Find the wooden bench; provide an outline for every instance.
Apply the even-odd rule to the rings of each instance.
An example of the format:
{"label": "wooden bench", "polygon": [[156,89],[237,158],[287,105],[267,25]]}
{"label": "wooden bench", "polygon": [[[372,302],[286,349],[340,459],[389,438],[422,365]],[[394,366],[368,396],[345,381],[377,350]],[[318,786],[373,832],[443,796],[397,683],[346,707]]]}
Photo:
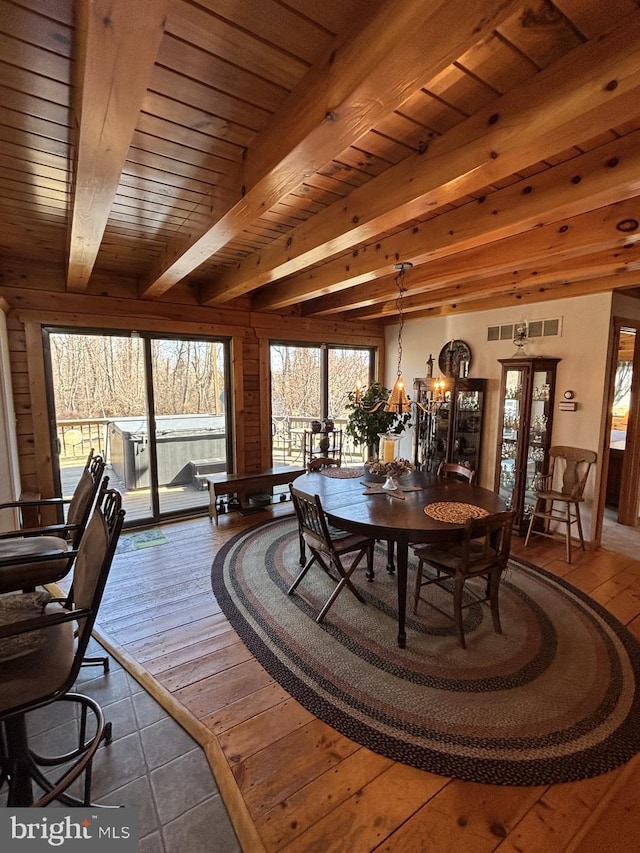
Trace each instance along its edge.
{"label": "wooden bench", "polygon": [[223,495],[237,495],[241,510],[249,511],[248,498],[251,494],[255,494],[271,490],[274,486],[287,484],[305,472],[305,468],[295,468],[283,466],[260,472],[241,474],[224,473],[207,475],[205,479],[209,490],[209,517],[218,523],[218,515],[216,499]]}

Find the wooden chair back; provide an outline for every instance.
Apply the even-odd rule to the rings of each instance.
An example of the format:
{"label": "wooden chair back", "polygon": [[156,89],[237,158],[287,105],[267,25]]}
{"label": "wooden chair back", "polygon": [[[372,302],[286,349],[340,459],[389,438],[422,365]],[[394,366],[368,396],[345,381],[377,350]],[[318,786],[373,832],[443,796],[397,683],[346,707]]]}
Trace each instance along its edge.
{"label": "wooden chair back", "polygon": [[552,490],[557,484],[561,494],[571,501],[581,501],[588,478],[591,467],[597,460],[597,455],[594,451],[567,446],[552,446],[549,452],[550,462],[548,478],[541,491]]}
{"label": "wooden chair back", "polygon": [[475,470],[463,465],[456,463],[449,463],[442,461],[437,470],[437,474],[438,478],[449,478],[467,481],[470,485],[475,481]]}
{"label": "wooden chair back", "polygon": [[290,491],[301,534],[308,547],[330,553],[333,549],[333,543],[320,497],[316,495],[311,495],[290,486]]}
{"label": "wooden chair back", "polygon": [[514,511],[505,511],[480,518],[468,520],[465,525],[462,553],[459,569],[461,574],[466,575],[483,574],[494,569],[505,570],[510,553],[514,516]]}

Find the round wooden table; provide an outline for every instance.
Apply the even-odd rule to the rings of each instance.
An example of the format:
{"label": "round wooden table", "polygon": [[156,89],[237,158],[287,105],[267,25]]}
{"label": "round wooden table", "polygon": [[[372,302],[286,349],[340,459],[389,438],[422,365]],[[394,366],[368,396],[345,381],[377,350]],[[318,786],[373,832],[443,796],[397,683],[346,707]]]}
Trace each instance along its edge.
{"label": "round wooden table", "polygon": [[448,479],[438,480],[434,474],[414,471],[398,480],[400,486],[418,487],[414,490],[402,492],[402,498],[394,497],[381,491],[373,494],[364,494],[368,486],[381,484],[363,483],[365,477],[349,478],[338,478],[318,473],[307,473],[296,478],[293,483],[294,487],[309,494],[318,495],[331,524],[339,528],[396,544],[397,550],[398,636],[398,644],[402,649],[407,645],[405,628],[408,551],[410,543],[430,543],[461,539],[465,521],[453,522],[437,521],[424,512],[425,505],[440,502],[452,502],[470,504],[492,513],[506,511],[506,506],[499,494],[484,488]]}

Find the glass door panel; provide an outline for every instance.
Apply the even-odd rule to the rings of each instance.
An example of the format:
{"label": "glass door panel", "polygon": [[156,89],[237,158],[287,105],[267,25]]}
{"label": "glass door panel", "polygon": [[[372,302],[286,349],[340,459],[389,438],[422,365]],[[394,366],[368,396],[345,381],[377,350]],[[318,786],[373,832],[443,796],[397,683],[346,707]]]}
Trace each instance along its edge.
{"label": "glass door panel", "polygon": [[48,341],[53,393],[54,447],[58,452],[60,492],[65,498],[72,495],[91,448],[105,457],[110,484],[122,493],[127,523],[152,518],[152,506],[149,485],[141,481],[148,476],[148,424],[143,342],[140,338],[116,334],[66,332],[49,330]]}
{"label": "glass door panel", "polygon": [[[151,371],[153,378],[153,390],[158,501],[160,514],[183,512],[208,506],[207,475],[227,471],[227,422],[225,410],[225,348],[222,342],[211,340],[160,338],[150,339]],[[145,485],[149,485],[149,471],[142,472]]]}
{"label": "glass door panel", "polygon": [[453,444],[450,457],[451,461],[464,465],[477,472],[479,468],[479,457],[481,446],[481,440],[482,418],[484,402],[484,390],[469,390],[457,389],[455,393],[455,401],[453,427]]}
{"label": "glass door panel", "polygon": [[271,382],[272,460],[272,466],[302,466],[304,453],[304,432],[310,430],[312,420],[321,421],[321,348],[316,346],[272,344],[270,348]]}
{"label": "glass door panel", "polygon": [[362,389],[370,385],[373,359],[371,350],[363,349],[328,347],[328,416],[334,421],[336,429],[342,430],[343,441],[342,448],[342,465],[362,465],[368,457],[368,448],[355,443],[352,437],[345,433],[349,413],[346,406],[349,401],[348,394],[353,392],[359,382]]}
{"label": "glass door panel", "polygon": [[513,495],[516,485],[518,446],[518,438],[521,426],[521,414],[524,374],[523,370],[511,369],[506,372],[500,447],[501,471],[499,486],[499,493],[509,507],[513,506]]}
{"label": "glass door panel", "polygon": [[549,420],[550,393],[552,378],[550,371],[534,371],[533,375],[532,384],[529,435],[526,466],[525,491],[525,502],[524,511],[527,516],[532,511],[535,504],[535,485],[536,475],[546,473],[547,467],[547,453],[549,445],[547,438],[547,427]]}

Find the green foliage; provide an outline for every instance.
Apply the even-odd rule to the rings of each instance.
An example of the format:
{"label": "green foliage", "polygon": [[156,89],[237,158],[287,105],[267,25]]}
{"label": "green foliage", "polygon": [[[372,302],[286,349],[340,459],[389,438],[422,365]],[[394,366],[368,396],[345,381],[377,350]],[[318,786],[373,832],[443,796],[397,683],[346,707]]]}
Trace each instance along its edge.
{"label": "green foliage", "polygon": [[356,394],[352,391],[348,392],[348,402],[345,407],[348,413],[348,422],[345,428],[346,434],[352,437],[357,444],[365,445],[373,451],[377,447],[380,433],[390,432],[396,434],[402,433],[409,424],[410,414],[399,415],[395,413],[385,411],[383,405],[375,408],[377,404],[382,404],[388,399],[390,391],[379,383],[372,383],[366,390],[361,393],[360,402],[356,403]]}

